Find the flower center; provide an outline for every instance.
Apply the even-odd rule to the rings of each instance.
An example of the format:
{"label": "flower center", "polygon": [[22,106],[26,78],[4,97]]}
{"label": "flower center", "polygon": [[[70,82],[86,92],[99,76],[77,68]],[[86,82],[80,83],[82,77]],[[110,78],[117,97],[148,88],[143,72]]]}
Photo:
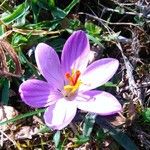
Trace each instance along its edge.
{"label": "flower center", "polygon": [[67,97],[72,96],[78,89],[81,83],[80,79],[79,81],[80,74],[81,74],[79,70],[75,71],[72,71],[72,74],[68,73],[70,72],[65,73],[65,78],[67,79],[68,83],[68,84],[64,86],[65,94],[64,93],[65,97]]}

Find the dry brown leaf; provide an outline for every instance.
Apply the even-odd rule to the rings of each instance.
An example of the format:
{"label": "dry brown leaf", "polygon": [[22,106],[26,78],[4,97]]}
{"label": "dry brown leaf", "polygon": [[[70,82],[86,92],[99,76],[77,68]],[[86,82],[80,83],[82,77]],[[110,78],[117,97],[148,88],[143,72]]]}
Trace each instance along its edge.
{"label": "dry brown leaf", "polygon": [[19,140],[22,139],[32,139],[32,136],[38,133],[38,128],[37,127],[33,128],[30,126],[25,126],[21,127],[17,133],[15,135],[15,139]]}
{"label": "dry brown leaf", "polygon": [[[18,77],[20,76],[22,71],[21,70],[21,65],[18,57],[17,54],[13,48],[10,43],[5,40],[0,40],[0,76],[13,76]],[[14,72],[10,72],[8,67],[7,64],[6,56],[8,56],[12,59],[15,66],[15,70]]]}
{"label": "dry brown leaf", "polygon": [[120,114],[120,115],[108,117],[106,117],[109,122],[111,122],[111,124],[115,125],[113,126],[118,126],[122,125],[126,122],[126,118]]}
{"label": "dry brown leaf", "polygon": [[[13,108],[14,107],[8,106],[0,106],[0,122],[3,122],[9,119],[11,119],[18,115],[18,111]],[[4,131],[9,129],[10,128],[8,124],[7,124],[0,126],[0,130],[3,130]]]}

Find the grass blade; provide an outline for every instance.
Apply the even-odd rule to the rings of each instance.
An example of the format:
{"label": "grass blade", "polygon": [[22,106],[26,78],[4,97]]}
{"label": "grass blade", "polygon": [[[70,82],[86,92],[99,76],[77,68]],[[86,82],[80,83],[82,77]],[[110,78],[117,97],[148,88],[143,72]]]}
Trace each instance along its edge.
{"label": "grass blade", "polygon": [[14,122],[21,119],[29,117],[35,115],[39,113],[42,113],[46,110],[44,109],[40,109],[27,113],[19,115],[11,119],[1,122],[0,121],[0,126],[3,125],[7,124],[8,123]]}

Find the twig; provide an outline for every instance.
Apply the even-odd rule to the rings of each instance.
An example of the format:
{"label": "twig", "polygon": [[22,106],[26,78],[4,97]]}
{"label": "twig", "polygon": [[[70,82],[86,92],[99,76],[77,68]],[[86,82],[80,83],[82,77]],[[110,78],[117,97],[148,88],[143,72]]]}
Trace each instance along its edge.
{"label": "twig", "polygon": [[4,0],[0,5],[0,9],[2,7],[7,0]]}
{"label": "twig", "polygon": [[[134,69],[132,65],[129,61],[128,59],[124,54],[120,43],[118,43],[116,44],[120,51],[122,55],[125,65],[126,69],[127,69],[127,73],[129,85],[131,92],[135,93],[136,90],[134,89],[137,89],[137,86],[134,79],[133,74],[133,69]],[[138,93],[135,94],[138,95]]]}
{"label": "twig", "polygon": [[130,22],[126,23],[127,22],[118,22],[120,23],[116,22],[118,23],[113,23],[105,20],[96,16],[90,14],[88,13],[80,12],[77,14],[81,15],[85,15],[100,22],[103,23],[101,22],[106,23],[110,25],[125,25],[137,27],[139,30],[144,31],[137,25],[139,24],[134,24]]}
{"label": "twig", "polygon": [[0,40],[6,39],[6,37],[10,35],[11,33],[12,35],[12,30],[10,30],[4,33],[4,34],[0,36]]}
{"label": "twig", "polygon": [[64,29],[56,31],[50,31],[46,30],[48,31],[44,30],[31,30],[23,29],[13,28],[12,31],[18,33],[25,35],[31,34],[32,35],[48,35],[61,34],[59,33],[66,31]]}
{"label": "twig", "polygon": [[2,139],[1,138],[1,143],[3,146],[3,141],[2,143],[3,137],[2,136],[5,136],[8,140],[12,142],[14,146],[17,146],[17,143],[14,141],[8,136],[7,137],[7,133],[6,135],[1,129],[0,131],[1,135]]}
{"label": "twig", "polygon": [[144,83],[140,83],[142,84],[138,86],[138,88],[145,87],[149,87],[150,86],[150,82],[142,82]]}
{"label": "twig", "polygon": [[[109,8],[99,3],[100,6],[104,8],[103,9],[106,11],[110,11],[113,12],[120,13],[120,11],[116,9]],[[133,12],[133,9],[132,12],[125,12],[127,11],[123,12],[123,14],[134,15],[142,16],[142,13]],[[121,4],[119,3],[118,5],[121,7],[129,6],[133,6],[133,4],[131,4],[131,3],[127,5]],[[135,4],[134,3],[134,5],[135,5]]]}

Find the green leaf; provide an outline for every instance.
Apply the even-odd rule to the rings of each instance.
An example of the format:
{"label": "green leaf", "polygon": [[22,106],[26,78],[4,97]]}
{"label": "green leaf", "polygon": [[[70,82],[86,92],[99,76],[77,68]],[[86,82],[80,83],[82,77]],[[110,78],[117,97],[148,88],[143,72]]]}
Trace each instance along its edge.
{"label": "green leaf", "polygon": [[68,14],[66,12],[61,9],[57,7],[56,7],[52,9],[51,12],[55,20],[56,19],[61,19],[66,18],[64,17]]}
{"label": "green leaf", "polygon": [[117,87],[117,84],[115,84],[111,82],[108,82],[103,85],[101,86],[108,87]]}
{"label": "green leaf", "polygon": [[5,27],[2,23],[2,25],[0,25],[0,36],[2,36],[5,32]]}
{"label": "green leaf", "polygon": [[[20,58],[21,63],[25,63],[32,71],[32,74],[35,74],[38,78],[39,76],[39,75],[36,68],[35,67],[26,57],[21,50],[20,50],[18,54],[19,56],[19,60]],[[29,73],[29,70],[28,71]]]}
{"label": "green leaf", "polygon": [[96,133],[96,137],[95,138],[99,141],[103,141],[106,136],[106,135],[103,130],[104,129],[99,129]]}
{"label": "green leaf", "polygon": [[42,126],[39,130],[38,133],[43,133],[41,134],[49,132],[52,130],[47,126],[46,125]]}
{"label": "green leaf", "polygon": [[144,111],[142,113],[142,117],[143,115],[144,122],[146,122],[150,123],[150,108],[148,108],[144,109]]}
{"label": "green leaf", "polygon": [[23,35],[17,33],[13,35],[12,38],[12,43],[14,46],[18,46],[28,42],[28,39]]}
{"label": "green leaf", "polygon": [[38,23],[37,22],[39,15],[41,7],[40,9],[37,4],[37,0],[30,0],[32,1],[28,1],[30,2],[31,10],[33,13],[34,23]]}
{"label": "green leaf", "polygon": [[22,3],[21,5],[17,6],[17,7],[12,13],[8,15],[3,18],[2,17],[2,21],[6,24],[9,24],[16,20],[20,17],[22,17],[22,16],[27,14],[27,12],[30,7],[27,2]]}
{"label": "green leaf", "polygon": [[72,1],[64,10],[66,13],[67,15],[78,2],[79,4],[79,0],[72,0]]}
{"label": "green leaf", "polygon": [[81,24],[80,20],[78,19],[69,19],[69,28],[73,30],[75,30],[79,28]]}
{"label": "green leaf", "polygon": [[63,10],[57,7],[53,7],[55,8],[51,9],[51,12],[54,18],[57,19],[64,19],[65,18],[68,13],[69,15],[69,13],[76,4],[79,3],[79,0],[74,0]]}
{"label": "green leaf", "polygon": [[91,22],[86,22],[85,24],[85,28],[88,33],[93,36],[95,35],[99,35],[101,33],[102,29],[101,27],[100,29],[100,27],[96,25]]}
{"label": "green leaf", "polygon": [[58,132],[57,130],[53,137],[53,140],[55,144],[56,149],[59,145],[60,141],[60,134],[61,136],[60,131],[59,129]]}
{"label": "green leaf", "polygon": [[66,40],[59,37],[52,39],[49,40],[50,44],[57,52],[61,52],[64,44]]}
{"label": "green leaf", "polygon": [[134,142],[132,141],[131,140],[126,134],[122,132],[118,129],[115,128],[108,122],[102,117],[101,116],[97,116],[96,121],[96,123],[100,125],[100,127],[103,127],[108,133],[109,131],[109,133],[122,147],[126,150],[137,150],[137,148]]}
{"label": "green leaf", "polygon": [[37,109],[37,110],[23,114],[17,116],[11,119],[1,122],[0,121],[0,126],[3,125],[14,122],[18,120],[26,118],[37,114],[45,112],[45,109]]}
{"label": "green leaf", "polygon": [[104,40],[107,41],[112,41],[112,40],[116,41],[117,40],[119,35],[120,35],[120,30],[119,32],[112,34],[106,35],[108,36],[103,36]]}
{"label": "green leaf", "polygon": [[5,105],[7,105],[9,100],[9,92],[10,82],[6,77],[3,82],[2,96],[2,98],[1,103]]}
{"label": "green leaf", "polygon": [[26,28],[31,29],[48,29],[50,31],[54,29],[55,29],[58,24],[59,22],[60,24],[61,19],[55,19],[51,21],[43,21],[38,23],[32,24],[28,24],[24,27]]}
{"label": "green leaf", "polygon": [[49,7],[55,7],[55,0],[47,0],[48,2]]}
{"label": "green leaf", "polygon": [[117,10],[120,14],[124,14],[125,13],[125,9],[123,7],[117,6],[115,10]]}
{"label": "green leaf", "polygon": [[102,47],[104,47],[102,44],[100,39],[88,34],[87,37],[88,35],[88,37],[92,42],[97,44],[101,46]]}
{"label": "green leaf", "polygon": [[96,115],[94,114],[87,114],[85,118],[85,120],[83,126],[83,136],[89,137],[90,136],[93,129],[93,126],[95,122],[95,119]]}
{"label": "green leaf", "polygon": [[89,141],[89,137],[86,137],[82,135],[78,135],[78,137],[74,139],[76,145],[81,145]]}
{"label": "green leaf", "polygon": [[139,26],[143,27],[145,23],[145,21],[143,17],[136,15],[134,18],[134,19]]}
{"label": "green leaf", "polygon": [[[47,1],[48,0],[32,0],[32,4],[33,3],[39,7],[40,10],[41,8],[46,10],[50,9],[49,4]],[[30,3],[30,0],[29,1]]]}

